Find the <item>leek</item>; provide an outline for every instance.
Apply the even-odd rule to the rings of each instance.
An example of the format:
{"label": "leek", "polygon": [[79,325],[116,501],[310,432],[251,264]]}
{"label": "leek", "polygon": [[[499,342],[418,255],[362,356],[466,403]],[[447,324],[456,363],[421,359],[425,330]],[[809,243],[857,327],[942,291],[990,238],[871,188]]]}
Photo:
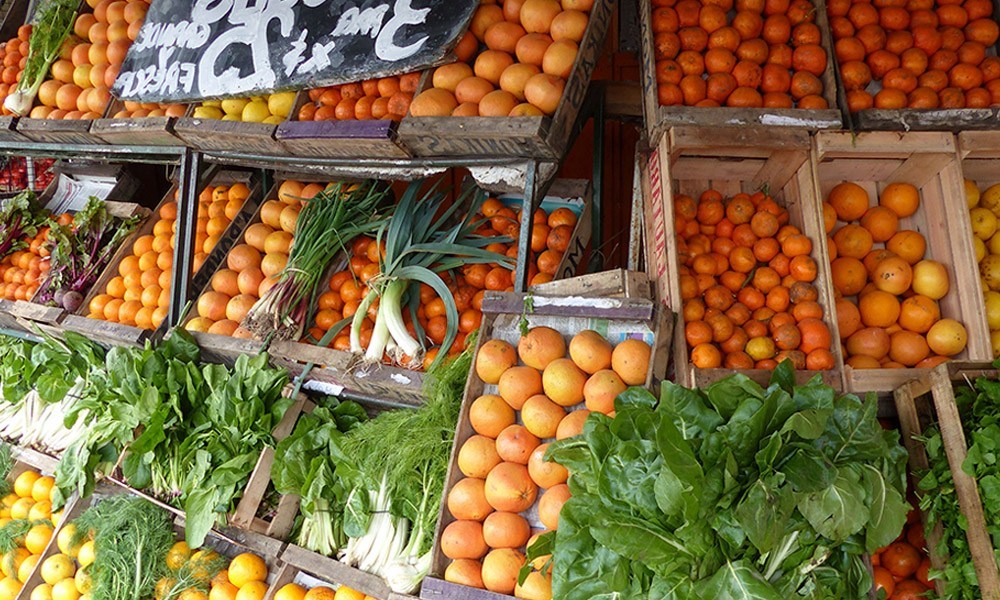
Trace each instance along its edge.
{"label": "leek", "polygon": [[[457,336],[459,316],[454,297],[440,274],[468,264],[495,263],[511,269],[514,260],[504,255],[483,248],[504,238],[487,238],[473,233],[480,223],[472,221],[486,195],[480,190],[470,187],[448,208],[442,211],[446,197],[433,187],[423,196],[419,195],[423,182],[414,182],[407,188],[391,218],[379,226],[376,243],[386,246],[380,261],[380,272],[368,281],[369,290],[353,317],[350,338],[352,352],[364,355],[365,362],[378,363],[388,351],[392,360],[405,366],[421,365],[424,345],[408,331],[402,315],[403,304],[418,296],[420,283],[427,284],[443,299],[446,309],[447,331],[435,362],[446,356]],[[361,329],[368,311],[377,298],[379,303],[371,339],[366,350],[361,344]],[[467,204],[471,203],[464,218],[451,226],[454,215]]]}
{"label": "leek", "polygon": [[72,0],[44,0],[38,9],[38,16],[33,26],[29,42],[29,50],[25,66],[20,81],[16,87],[4,101],[4,108],[19,116],[24,116],[30,113],[38,90],[46,78],[52,63],[59,58],[65,41],[72,32],[79,3]]}

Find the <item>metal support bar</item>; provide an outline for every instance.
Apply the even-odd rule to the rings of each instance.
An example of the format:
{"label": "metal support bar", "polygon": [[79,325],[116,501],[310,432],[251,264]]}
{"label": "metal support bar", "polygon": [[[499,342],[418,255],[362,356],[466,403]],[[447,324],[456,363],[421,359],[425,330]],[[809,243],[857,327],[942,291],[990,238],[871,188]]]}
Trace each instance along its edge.
{"label": "metal support bar", "polygon": [[518,242],[518,259],[516,267],[514,284],[515,292],[522,293],[527,289],[529,282],[528,265],[530,261],[533,220],[533,215],[540,202],[537,192],[538,188],[536,184],[538,167],[538,163],[533,162],[528,165],[526,170],[524,195],[522,203],[522,210]]}
{"label": "metal support bar", "polygon": [[591,225],[592,229],[591,238],[591,253],[587,272],[597,272],[603,269],[603,256],[600,251],[603,243],[602,234],[603,226],[603,186],[605,105],[605,97],[603,93],[595,93],[592,118],[593,122],[594,157],[593,164],[593,200]]}
{"label": "metal support bar", "polygon": [[134,162],[158,164],[176,164],[188,148],[177,146],[130,146],[95,144],[80,144],[42,143],[26,141],[0,142],[0,155],[48,157],[87,160],[100,160],[110,162]]}
{"label": "metal support bar", "polygon": [[178,182],[179,188],[173,264],[173,278],[171,282],[170,303],[168,319],[172,326],[179,325],[188,300],[194,254],[195,232],[199,202],[198,196],[201,185],[203,164],[201,154],[188,149],[181,157]]}

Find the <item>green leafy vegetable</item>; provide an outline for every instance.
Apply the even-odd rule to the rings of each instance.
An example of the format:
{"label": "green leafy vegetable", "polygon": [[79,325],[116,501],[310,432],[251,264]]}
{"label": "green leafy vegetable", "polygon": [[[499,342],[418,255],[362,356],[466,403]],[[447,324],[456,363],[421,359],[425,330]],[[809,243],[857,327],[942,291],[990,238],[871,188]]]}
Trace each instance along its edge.
{"label": "green leafy vegetable", "polygon": [[645,391],[634,387],[617,397],[615,418],[595,413],[588,418],[582,436],[553,443],[546,457],[569,468],[571,496],[562,509],[559,529],[547,540],[528,549],[530,559],[552,552],[553,596],[567,599],[622,596],[691,599],[739,598],[760,600],[865,598],[873,585],[861,556],[891,542],[901,531],[909,507],[904,501],[905,450],[898,443],[898,433],[883,431],[876,420],[876,400],[837,394],[817,378],[796,388],[788,362],[778,366],[767,389],[738,374],[698,391],[664,383],[659,401]]}

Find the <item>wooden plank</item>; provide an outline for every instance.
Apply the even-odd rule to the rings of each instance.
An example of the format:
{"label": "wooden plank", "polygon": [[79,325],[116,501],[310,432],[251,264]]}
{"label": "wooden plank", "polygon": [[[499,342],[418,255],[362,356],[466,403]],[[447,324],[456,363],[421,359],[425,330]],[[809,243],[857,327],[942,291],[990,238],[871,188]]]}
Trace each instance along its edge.
{"label": "wooden plank", "polygon": [[174,123],[174,133],[186,144],[203,151],[233,151],[274,155],[287,155],[286,149],[273,137],[277,126],[268,124],[185,117],[181,117]]}
{"label": "wooden plank", "polygon": [[964,109],[923,109],[919,110],[897,109],[867,109],[853,114],[857,129],[866,130],[925,131],[939,131],[944,130],[956,132],[977,129],[995,129],[1000,126],[1000,110],[993,108],[968,108]]}
{"label": "wooden plank", "polygon": [[399,140],[397,130],[398,124],[390,120],[303,121],[287,120],[278,126],[275,133],[276,140],[290,153],[298,156],[317,157],[334,157],[349,158],[353,157],[408,158],[409,154]]}
{"label": "wooden plank", "polygon": [[30,141],[18,132],[16,128],[18,117],[8,116],[0,116],[0,141],[5,142],[19,142]]}
{"label": "wooden plank", "polygon": [[94,120],[90,130],[91,134],[103,142],[110,144],[164,146],[180,146],[185,144],[174,132],[174,126],[176,121],[174,117],[137,117],[133,118],[103,118]]}
{"label": "wooden plank", "polygon": [[305,549],[290,543],[280,554],[280,559],[284,562],[290,564],[303,571],[315,574],[377,598],[387,598],[390,592],[389,588],[379,576],[362,571],[337,560]]}
{"label": "wooden plank", "polygon": [[29,321],[47,324],[59,324],[66,314],[65,310],[59,307],[46,306],[27,301],[18,300],[13,302],[10,308],[10,314]]}
{"label": "wooden plank", "polygon": [[509,600],[512,596],[493,592],[483,589],[474,588],[450,582],[434,577],[428,577],[423,580],[420,592],[420,598],[424,600],[437,600],[441,599],[458,600]]}
{"label": "wooden plank", "polygon": [[91,135],[89,131],[92,121],[88,120],[39,119],[31,118],[19,118],[16,124],[16,129],[23,137],[35,142],[62,144],[104,144],[103,140]]}
{"label": "wooden plank", "polygon": [[601,272],[583,275],[567,279],[554,281],[543,284],[532,285],[531,292],[536,295],[543,296],[578,296],[605,297],[626,297],[651,299],[650,283],[647,274],[619,269]]}

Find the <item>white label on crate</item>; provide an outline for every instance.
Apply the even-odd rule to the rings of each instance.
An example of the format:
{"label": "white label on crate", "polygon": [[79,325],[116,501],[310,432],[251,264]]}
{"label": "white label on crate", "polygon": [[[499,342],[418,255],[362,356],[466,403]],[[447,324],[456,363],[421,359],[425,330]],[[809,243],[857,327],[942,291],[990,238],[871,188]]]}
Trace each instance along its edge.
{"label": "white label on crate", "polygon": [[327,395],[339,396],[343,391],[345,387],[332,383],[314,380],[309,380],[304,383],[302,387],[307,390],[316,392]]}
{"label": "white label on crate", "polygon": [[105,200],[114,188],[116,181],[112,178],[72,178],[64,174],[59,174],[56,190],[53,196],[46,205],[46,209],[57,215],[66,212],[74,213],[84,208],[91,196]]}

